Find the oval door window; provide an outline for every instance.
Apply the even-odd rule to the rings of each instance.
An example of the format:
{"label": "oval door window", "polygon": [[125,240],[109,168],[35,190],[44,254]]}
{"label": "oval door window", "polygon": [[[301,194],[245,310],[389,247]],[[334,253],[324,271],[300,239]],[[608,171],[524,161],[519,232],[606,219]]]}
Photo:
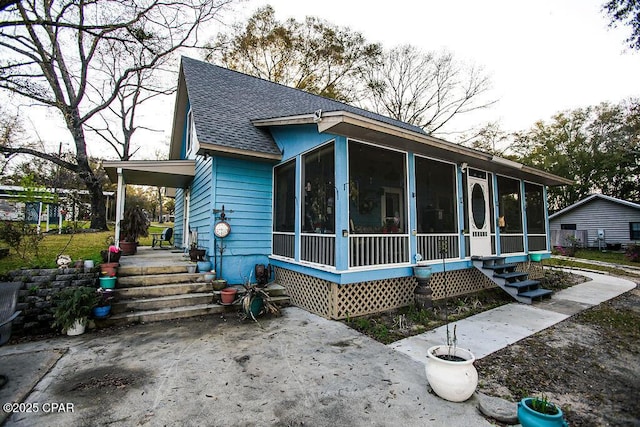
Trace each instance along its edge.
{"label": "oval door window", "polygon": [[472,196],[472,210],[473,220],[474,224],[477,229],[482,229],[485,224],[486,209],[484,192],[481,186],[477,183],[473,185]]}

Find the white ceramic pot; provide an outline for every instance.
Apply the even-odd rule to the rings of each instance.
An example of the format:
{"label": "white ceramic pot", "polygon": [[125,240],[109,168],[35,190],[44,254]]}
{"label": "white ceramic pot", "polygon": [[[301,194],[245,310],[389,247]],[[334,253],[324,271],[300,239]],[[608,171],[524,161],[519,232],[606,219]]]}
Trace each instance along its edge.
{"label": "white ceramic pot", "polygon": [[[458,347],[449,349],[447,345],[441,345],[432,347],[428,349],[428,360],[426,366],[426,375],[431,387],[437,395],[446,400],[454,402],[461,402],[467,400],[474,392],[478,383],[478,376],[477,371],[473,363],[475,359],[474,355],[468,350]],[[450,354],[464,359],[464,361],[449,361],[441,359],[436,356]]]}
{"label": "white ceramic pot", "polygon": [[85,322],[80,319],[76,319],[74,323],[66,332],[68,336],[74,336],[82,334],[85,332]]}

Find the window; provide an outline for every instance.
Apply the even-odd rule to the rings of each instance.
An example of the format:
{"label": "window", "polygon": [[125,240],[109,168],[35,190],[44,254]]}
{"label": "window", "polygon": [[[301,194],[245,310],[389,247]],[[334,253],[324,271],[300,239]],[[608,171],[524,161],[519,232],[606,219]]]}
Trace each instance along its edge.
{"label": "window", "polygon": [[398,233],[407,233],[406,187],[406,155],[402,153],[349,140],[349,211],[351,232],[361,234]]}
{"label": "window", "polygon": [[561,230],[577,230],[576,225],[577,224],[561,224]]}
{"label": "window", "polygon": [[192,110],[190,109],[187,115],[187,121],[186,126],[187,130],[186,139],[185,150],[185,154],[188,155],[193,147],[193,141],[195,138],[195,127],[193,117]]}
{"label": "window", "polygon": [[303,156],[303,175],[302,180],[304,184],[303,191],[303,209],[302,213],[303,223],[303,232],[328,233],[334,233],[335,225],[335,196],[334,173],[334,144],[330,143]]}
{"label": "window", "polygon": [[416,195],[417,217],[417,227],[419,233],[457,233],[457,205],[456,171],[454,165],[423,158],[416,156]]}
{"label": "window", "polygon": [[527,219],[527,232],[530,234],[546,234],[545,215],[545,208],[543,187],[539,185],[529,183],[525,183],[525,196]]}
{"label": "window", "polygon": [[502,234],[516,233],[523,233],[520,184],[520,181],[514,179],[498,176],[497,179],[497,185],[499,209],[499,225]]}
{"label": "window", "polygon": [[277,232],[295,232],[295,160],[293,160],[274,168],[274,218],[273,229]]}
{"label": "window", "polygon": [[631,240],[635,241],[640,240],[640,222],[631,222],[629,223],[630,233],[630,240]]}

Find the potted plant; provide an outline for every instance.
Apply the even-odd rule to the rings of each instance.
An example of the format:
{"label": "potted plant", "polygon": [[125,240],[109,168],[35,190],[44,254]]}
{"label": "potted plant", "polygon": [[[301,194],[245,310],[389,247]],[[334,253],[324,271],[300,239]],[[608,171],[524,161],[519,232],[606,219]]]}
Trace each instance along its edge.
{"label": "potted plant", "polygon": [[446,345],[441,345],[430,347],[427,352],[426,375],[430,385],[434,392],[443,399],[455,402],[463,402],[473,395],[478,383],[478,374],[474,365],[475,357],[469,350],[457,347],[456,325],[450,335],[447,305],[448,301],[445,258],[447,251],[446,242],[440,242],[440,249],[443,265],[445,301]]}
{"label": "potted plant", "polygon": [[54,318],[53,327],[59,327],[69,335],[78,335],[84,333],[85,326],[88,318],[91,314],[93,308],[98,304],[98,299],[95,288],[82,286],[80,287],[69,287],[64,289],[54,297],[55,306],[53,314]]}
{"label": "potted plant", "polygon": [[97,299],[96,306],[93,308],[92,313],[94,318],[102,318],[107,317],[110,312],[111,308],[111,303],[113,296],[114,291],[111,289],[105,289],[101,287],[96,290],[97,295]]}
{"label": "potted plant", "polygon": [[150,223],[146,214],[140,206],[136,206],[131,208],[125,209],[120,230],[121,239],[120,246],[122,250],[122,255],[132,255],[136,253],[138,241],[139,237],[147,237]]}
{"label": "potted plant", "polygon": [[548,400],[546,396],[542,395],[541,397],[528,397],[521,400],[518,404],[518,420],[523,427],[558,427],[569,426],[564,419],[562,410],[556,405]]}
{"label": "potted plant", "polygon": [[251,318],[255,321],[257,321],[256,317],[265,313],[278,314],[279,310],[277,306],[273,304],[269,295],[263,287],[256,284],[251,284],[248,283],[244,284],[245,292],[241,299],[241,305],[244,318]]}

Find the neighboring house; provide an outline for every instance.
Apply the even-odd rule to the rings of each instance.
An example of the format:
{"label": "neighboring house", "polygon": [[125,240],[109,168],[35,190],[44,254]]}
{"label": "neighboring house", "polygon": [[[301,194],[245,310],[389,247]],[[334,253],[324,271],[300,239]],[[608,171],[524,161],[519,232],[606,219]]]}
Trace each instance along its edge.
{"label": "neighboring house", "polygon": [[574,235],[579,238],[584,246],[597,248],[618,247],[640,242],[640,204],[635,203],[600,194],[593,194],[556,213],[549,217],[552,236],[552,246],[566,246],[566,235]]}
{"label": "neighboring house", "polygon": [[[340,318],[411,304],[415,284],[412,269],[419,255],[433,266],[433,298],[443,298],[442,253],[445,259],[449,295],[467,293],[493,285],[473,268],[471,257],[498,254],[528,269],[528,253],[549,254],[546,186],[570,184],[569,180],[502,158],[429,136],[420,128],[326,98],[188,58],[183,58],[179,74],[169,162],[104,162],[104,166],[112,180],[118,179],[121,190],[125,183],[176,186],[175,244],[186,249],[193,243],[206,248],[219,273],[231,283],[241,283],[250,277],[256,263],[274,266],[276,281],[286,286],[293,303],[329,318]],[[213,232],[223,207],[232,232],[224,239],[215,238]]]}
{"label": "neighboring house", "polygon": [[[57,224],[60,220],[59,212],[62,208],[66,212],[65,219],[70,221],[81,219],[81,212],[90,212],[89,192],[85,190],[73,190],[58,188],[31,189],[20,186],[0,185],[0,220],[8,220],[12,221],[25,220],[30,223],[36,224],[40,215],[40,222],[52,223]],[[106,191],[102,193],[106,197],[107,217],[109,219],[109,209],[114,193]]]}

